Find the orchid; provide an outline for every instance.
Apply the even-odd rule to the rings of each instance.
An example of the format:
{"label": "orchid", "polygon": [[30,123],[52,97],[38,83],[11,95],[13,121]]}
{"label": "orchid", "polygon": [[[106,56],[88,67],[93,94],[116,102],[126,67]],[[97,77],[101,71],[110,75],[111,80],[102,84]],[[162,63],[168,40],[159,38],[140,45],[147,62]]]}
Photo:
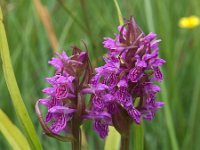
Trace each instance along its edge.
{"label": "orchid", "polygon": [[[47,77],[46,80],[51,86],[43,89],[42,92],[47,95],[47,98],[39,99],[36,105],[36,111],[42,126],[46,134],[54,137],[60,140],[71,139],[75,144],[73,144],[76,149],[80,148],[79,136],[80,134],[80,126],[84,118],[82,117],[86,114],[85,107],[85,100],[82,91],[86,85],[87,86],[90,79],[90,74],[92,74],[92,68],[91,68],[87,52],[82,51],[78,48],[74,46],[72,54],[70,57],[63,51],[61,54],[57,54],[57,57],[53,57],[49,62],[56,70],[53,77]],[[45,116],[45,120],[42,119],[41,113],[39,109],[39,104],[44,106],[48,109]],[[68,136],[65,137],[60,134],[63,132]]]}
{"label": "orchid", "polygon": [[[78,144],[80,137],[80,126],[85,120],[93,120],[93,129],[98,133],[101,138],[105,138],[108,134],[109,130],[109,126],[114,126],[123,138],[129,133],[130,126],[133,122],[140,125],[142,119],[149,120],[154,119],[157,110],[165,104],[156,100],[156,94],[160,91],[160,87],[155,83],[163,81],[163,75],[160,68],[165,62],[165,60],[158,57],[159,53],[158,43],[160,42],[156,34],[152,33],[145,35],[136,23],[132,17],[123,25],[118,27],[119,33],[115,35],[115,39],[109,38],[104,38],[103,45],[108,51],[104,58],[105,64],[102,66],[95,68],[95,73],[93,72],[87,52],[82,51],[74,46],[72,56],[68,57],[64,51],[51,59],[49,63],[56,69],[54,77],[47,77],[46,80],[51,86],[43,89],[43,93],[47,95],[47,98],[39,99],[37,104],[44,105],[47,109],[46,117],[45,121],[41,119],[40,112],[39,116],[41,123],[44,129],[49,135],[60,139],[60,133],[63,132],[71,136],[72,141],[74,141],[74,148]],[[86,106],[85,97],[86,93],[91,96],[89,103]],[[36,105],[36,110],[38,110],[38,106]]]}
{"label": "orchid", "polygon": [[[142,118],[147,120],[151,120],[155,117],[155,113],[157,109],[161,108],[164,104],[163,102],[156,102],[156,95],[161,89],[154,83],[157,81],[159,82],[163,80],[163,75],[160,70],[159,67],[165,63],[165,60],[158,57],[159,51],[158,42],[159,44],[160,40],[156,40],[157,35],[153,33],[149,33],[148,35],[145,35],[133,19],[131,18],[123,25],[118,27],[119,33],[115,35],[115,39],[109,38],[104,38],[103,46],[108,50],[107,56],[104,59],[106,63],[102,66],[95,69],[96,75],[92,78],[90,84],[90,88],[86,91],[93,94],[91,112],[92,114],[96,113],[100,114],[105,113],[109,113],[112,122],[99,121],[99,116],[95,119],[94,125],[96,130],[100,137],[105,138],[108,133],[107,126],[112,125],[122,134],[124,134],[124,124],[130,124],[133,120],[136,124],[140,124]],[[103,115],[101,120],[105,120]]]}

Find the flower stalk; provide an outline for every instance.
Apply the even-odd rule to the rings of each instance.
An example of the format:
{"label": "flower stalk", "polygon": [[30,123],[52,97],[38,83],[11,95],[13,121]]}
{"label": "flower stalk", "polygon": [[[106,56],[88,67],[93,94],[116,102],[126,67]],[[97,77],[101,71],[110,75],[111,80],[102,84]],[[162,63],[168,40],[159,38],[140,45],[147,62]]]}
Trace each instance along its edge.
{"label": "flower stalk", "polygon": [[127,131],[128,131],[126,135],[121,135],[121,145],[120,150],[129,150],[130,140],[130,129],[127,129]]}
{"label": "flower stalk", "polygon": [[72,120],[72,134],[75,140],[72,141],[72,150],[81,150],[81,135],[80,124],[78,120],[80,119],[76,117],[75,116]]}

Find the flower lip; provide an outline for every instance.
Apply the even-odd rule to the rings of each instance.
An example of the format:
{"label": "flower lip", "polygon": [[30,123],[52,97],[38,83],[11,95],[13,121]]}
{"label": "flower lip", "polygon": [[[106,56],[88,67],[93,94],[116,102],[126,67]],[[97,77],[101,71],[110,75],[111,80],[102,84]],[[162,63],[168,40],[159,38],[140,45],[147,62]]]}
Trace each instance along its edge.
{"label": "flower lip", "polygon": [[101,120],[101,119],[105,120],[108,124],[112,124],[112,119],[110,114],[106,112],[101,112],[91,111],[87,111],[87,115],[84,115],[83,118],[86,119],[90,119],[95,120],[93,119],[97,120]]}

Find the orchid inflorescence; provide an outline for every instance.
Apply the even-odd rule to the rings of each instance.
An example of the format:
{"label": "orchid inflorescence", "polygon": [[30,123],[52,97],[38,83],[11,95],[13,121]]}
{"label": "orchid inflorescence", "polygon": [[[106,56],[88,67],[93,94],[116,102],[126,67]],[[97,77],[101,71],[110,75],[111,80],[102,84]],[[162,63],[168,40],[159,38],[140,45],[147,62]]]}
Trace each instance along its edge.
{"label": "orchid inflorescence", "polygon": [[[76,47],[73,48],[72,56],[68,57],[64,51],[48,62],[56,68],[55,76],[46,78],[51,87],[43,89],[43,93],[49,96],[43,99],[39,99],[36,106],[37,113],[40,119],[39,119],[46,133],[57,138],[62,131],[73,138],[76,138],[77,133],[73,130],[79,129],[84,120],[93,120],[94,124],[94,128],[101,138],[105,138],[108,134],[108,127],[113,125],[121,135],[126,134],[131,123],[140,124],[142,119],[151,120],[155,117],[155,112],[164,105],[163,102],[156,101],[156,95],[160,90],[159,86],[154,83],[159,82],[163,80],[163,76],[159,67],[165,63],[165,61],[158,57],[159,53],[158,43],[161,41],[156,39],[157,35],[153,33],[146,35],[143,32],[136,23],[132,17],[123,25],[118,27],[119,33],[115,35],[115,39],[109,38],[104,38],[103,46],[109,51],[104,57],[105,65],[98,67],[93,71],[88,55],[88,51],[82,51]],[[47,107],[46,119],[44,121],[39,110],[39,104]],[[85,94],[90,94],[91,96],[89,103],[86,103]]]}

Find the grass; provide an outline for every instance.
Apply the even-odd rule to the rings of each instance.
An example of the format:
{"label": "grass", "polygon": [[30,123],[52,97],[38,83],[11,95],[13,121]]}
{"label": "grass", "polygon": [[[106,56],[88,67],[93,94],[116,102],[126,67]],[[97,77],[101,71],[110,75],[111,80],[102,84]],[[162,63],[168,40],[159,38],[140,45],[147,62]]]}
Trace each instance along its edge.
{"label": "grass", "polygon": [[[194,15],[200,16],[200,2],[197,0],[167,0],[163,1],[159,0],[118,0],[123,16],[128,18],[129,16],[133,15],[145,33],[152,31],[158,34],[161,39],[160,48],[161,55],[167,62],[162,69],[165,75],[165,81],[161,93],[158,98],[165,101],[166,105],[164,109],[159,110],[155,120],[151,122],[144,121],[144,149],[150,150],[187,149],[198,150],[200,145],[200,121],[198,117],[200,114],[199,103],[200,93],[200,80],[199,76],[200,70],[199,63],[200,65],[200,46],[199,39],[200,27],[192,29],[179,29],[178,24],[180,17]],[[53,55],[53,50],[49,41],[48,35],[36,11],[33,1],[21,0],[1,0],[0,4],[4,14],[4,22],[10,49],[11,57],[14,70],[21,94],[39,136],[44,149],[70,149],[70,144],[57,141],[42,134],[42,130],[34,112],[34,105],[37,99],[43,97],[41,89],[48,85],[44,82],[44,77],[51,76],[53,71],[47,62]],[[60,50],[65,50],[70,53],[70,45],[77,45],[83,48],[82,39],[87,45],[93,65],[98,66],[103,64],[101,57],[106,51],[101,45],[103,37],[113,36],[113,32],[117,32],[118,20],[117,12],[113,1],[103,0],[99,1],[89,0],[81,0],[77,1],[71,0],[63,1],[62,6],[59,2],[52,0],[42,0],[42,2],[48,9],[59,45]],[[19,128],[21,127],[16,117],[2,72],[2,65],[0,65],[0,107]],[[97,135],[91,130],[92,124],[88,122],[84,125],[88,138],[88,145],[90,149],[103,149],[104,145],[104,141],[99,139]],[[4,137],[0,133],[0,149],[11,149]],[[80,27],[76,20],[81,23]],[[75,21],[71,14],[76,18]],[[67,7],[68,11],[63,7]]]}

